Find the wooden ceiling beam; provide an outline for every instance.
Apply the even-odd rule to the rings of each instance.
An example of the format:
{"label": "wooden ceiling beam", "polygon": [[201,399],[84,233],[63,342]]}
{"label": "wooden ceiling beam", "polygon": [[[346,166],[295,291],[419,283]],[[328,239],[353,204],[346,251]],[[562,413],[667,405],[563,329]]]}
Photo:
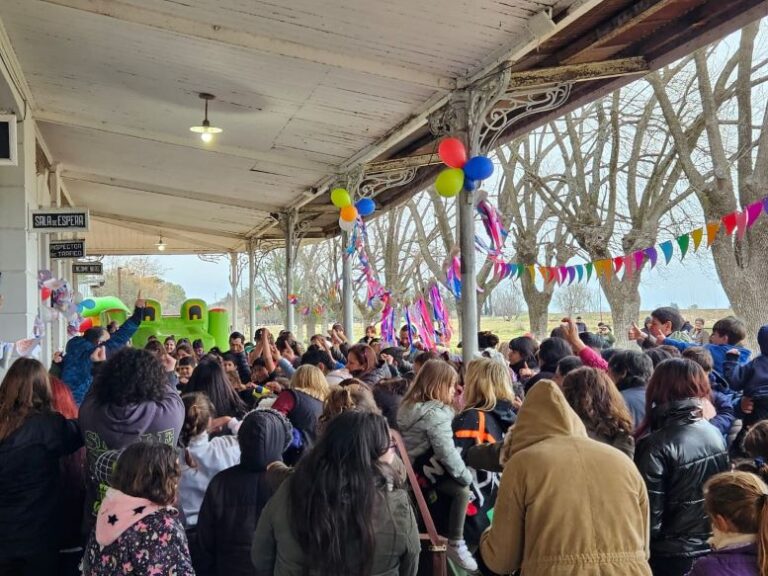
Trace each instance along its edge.
{"label": "wooden ceiling beam", "polygon": [[90,213],[94,218],[105,219],[125,224],[135,224],[150,227],[158,234],[165,234],[165,230],[174,230],[184,232],[191,232],[215,237],[238,240],[244,240],[246,235],[214,229],[184,224],[176,224],[163,221],[131,216],[91,210]]}
{"label": "wooden ceiling beam", "polygon": [[71,182],[80,182],[108,187],[140,192],[167,197],[184,199],[224,206],[228,206],[258,212],[266,216],[271,213],[285,208],[274,205],[267,205],[242,199],[172,188],[95,174],[64,169],[62,173],[64,179]]}
{"label": "wooden ceiling beam", "polygon": [[278,56],[301,60],[334,68],[348,70],[435,89],[450,90],[456,87],[456,79],[353,54],[337,52],[283,39],[256,34],[247,31],[220,25],[213,22],[204,22],[182,17],[170,12],[135,6],[120,0],[41,0],[48,3],[137,25],[145,26],[180,35]]}

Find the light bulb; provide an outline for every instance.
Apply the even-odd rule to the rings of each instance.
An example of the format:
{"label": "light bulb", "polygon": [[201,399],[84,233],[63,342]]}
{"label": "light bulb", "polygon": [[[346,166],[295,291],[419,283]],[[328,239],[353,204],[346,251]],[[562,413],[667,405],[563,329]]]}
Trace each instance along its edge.
{"label": "light bulb", "polygon": [[213,140],[213,136],[211,133],[207,132],[203,132],[200,136],[201,140],[205,143],[209,143]]}
{"label": "light bulb", "polygon": [[166,247],[167,246],[163,243],[159,244],[158,243],[157,249],[158,247],[158,251],[165,251]]}

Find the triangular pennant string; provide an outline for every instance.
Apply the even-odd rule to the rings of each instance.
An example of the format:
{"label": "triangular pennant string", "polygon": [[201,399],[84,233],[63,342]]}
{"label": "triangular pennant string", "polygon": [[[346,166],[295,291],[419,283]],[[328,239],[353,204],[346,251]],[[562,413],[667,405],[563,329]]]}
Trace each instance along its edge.
{"label": "triangular pennant string", "polygon": [[727,235],[732,235],[737,226],[738,222],[738,212],[733,212],[721,218],[721,221],[725,227]]}
{"label": "triangular pennant string", "polygon": [[666,264],[669,264],[672,258],[674,250],[673,246],[671,241],[666,241],[658,245],[664,255]]}
{"label": "triangular pennant string", "polygon": [[737,236],[739,240],[743,240],[746,234],[748,222],[749,214],[745,211],[737,213]]}
{"label": "triangular pennant string", "polygon": [[649,247],[644,250],[645,255],[647,256],[651,264],[651,270],[655,267],[658,258],[658,254],[655,247]]}
{"label": "triangular pennant string", "polygon": [[639,271],[641,268],[645,258],[645,253],[642,251],[637,251],[633,253],[634,267],[635,271]]}
{"label": "triangular pennant string", "polygon": [[688,234],[684,234],[676,238],[679,247],[681,251],[681,260],[683,260],[688,252],[690,240],[690,236]]}
{"label": "triangular pennant string", "polygon": [[757,220],[761,214],[763,210],[763,201],[759,201],[749,205],[746,210],[748,216],[747,227],[751,228]]}
{"label": "triangular pennant string", "polygon": [[707,235],[707,246],[708,248],[712,246],[720,230],[721,226],[719,222],[711,222],[706,225]]}
{"label": "triangular pennant string", "polygon": [[691,232],[690,235],[693,240],[694,244],[694,251],[698,250],[703,238],[704,230],[702,227]]}
{"label": "triangular pennant string", "polygon": [[580,264],[575,266],[576,272],[578,278],[577,282],[581,282],[584,276],[584,266]]}
{"label": "triangular pennant string", "polygon": [[613,259],[614,269],[616,274],[618,274],[621,270],[625,263],[625,257],[623,256],[618,256]]}
{"label": "triangular pennant string", "polygon": [[573,283],[576,276],[576,272],[575,267],[571,266],[570,265],[567,269],[568,275],[568,285],[570,285]]}
{"label": "triangular pennant string", "polygon": [[585,265],[586,271],[586,278],[587,282],[589,281],[592,275],[594,264],[590,262]]}
{"label": "triangular pennant string", "polygon": [[546,267],[540,266],[538,270],[546,284],[547,283],[549,277],[548,270]]}

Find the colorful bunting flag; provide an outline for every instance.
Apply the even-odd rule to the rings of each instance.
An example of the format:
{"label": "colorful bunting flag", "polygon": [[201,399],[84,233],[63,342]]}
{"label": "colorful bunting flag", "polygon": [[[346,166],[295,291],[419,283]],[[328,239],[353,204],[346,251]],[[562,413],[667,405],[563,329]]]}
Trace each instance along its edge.
{"label": "colorful bunting flag", "polygon": [[721,221],[725,227],[727,235],[731,235],[735,230],[738,224],[738,212],[734,212],[722,217]]}
{"label": "colorful bunting flag", "polygon": [[743,240],[747,231],[749,215],[748,215],[747,211],[737,213],[737,236],[739,240]]}
{"label": "colorful bunting flag", "polygon": [[683,260],[686,255],[689,248],[690,238],[689,234],[684,234],[676,238],[679,247],[681,251],[681,260]]}
{"label": "colorful bunting flag", "polygon": [[704,230],[703,228],[699,228],[689,233],[694,242],[694,251],[698,250],[703,238]]}
{"label": "colorful bunting flag", "polygon": [[633,257],[634,262],[636,271],[639,271],[641,268],[645,258],[645,253],[641,250],[637,250],[639,251],[634,252]]}
{"label": "colorful bunting flag", "polygon": [[665,241],[659,245],[659,246],[663,253],[665,258],[665,264],[669,264],[672,258],[673,254],[673,246],[671,241]]}
{"label": "colorful bunting flag", "polygon": [[658,255],[655,247],[649,247],[644,250],[644,253],[648,258],[651,264],[651,269],[653,269],[657,263]]}
{"label": "colorful bunting flag", "polygon": [[588,263],[584,266],[586,267],[587,279],[587,283],[590,279],[592,274],[594,264],[592,263]]}
{"label": "colorful bunting flag", "polygon": [[625,263],[625,257],[623,256],[618,256],[613,259],[616,274],[618,274],[624,265]]}
{"label": "colorful bunting flag", "polygon": [[707,248],[711,247],[715,241],[716,237],[720,230],[721,226],[719,222],[711,222],[706,225],[707,235]]}
{"label": "colorful bunting flag", "polygon": [[746,210],[748,216],[747,227],[751,228],[757,220],[761,214],[763,210],[763,201],[759,201],[749,205]]}
{"label": "colorful bunting flag", "polygon": [[576,271],[574,266],[569,266],[567,269],[568,275],[568,279],[569,279],[568,283],[570,286],[573,282],[576,276]]}
{"label": "colorful bunting flag", "polygon": [[578,278],[578,282],[581,282],[583,278],[584,274],[584,266],[580,264],[575,266],[576,271]]}

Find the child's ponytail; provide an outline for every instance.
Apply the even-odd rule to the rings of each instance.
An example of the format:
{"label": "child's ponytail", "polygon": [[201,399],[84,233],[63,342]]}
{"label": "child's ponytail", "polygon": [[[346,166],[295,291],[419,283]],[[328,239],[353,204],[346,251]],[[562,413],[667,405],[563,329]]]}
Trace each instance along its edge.
{"label": "child's ponytail", "polygon": [[205,393],[198,392],[185,394],[182,397],[185,408],[185,417],[180,436],[180,443],[184,448],[184,457],[186,465],[192,468],[196,468],[197,464],[187,447],[192,438],[201,434],[207,430],[209,422],[214,414],[214,408],[212,403]]}
{"label": "child's ponytail", "polygon": [[763,493],[761,497],[762,502],[759,521],[759,527],[757,541],[759,574],[763,575],[768,574],[768,493]]}
{"label": "child's ponytail", "polygon": [[756,534],[757,540],[759,574],[768,574],[768,485],[755,474],[742,471],[718,473],[708,480],[704,488],[706,510],[711,519],[717,516],[726,519],[736,532],[747,534]]}

